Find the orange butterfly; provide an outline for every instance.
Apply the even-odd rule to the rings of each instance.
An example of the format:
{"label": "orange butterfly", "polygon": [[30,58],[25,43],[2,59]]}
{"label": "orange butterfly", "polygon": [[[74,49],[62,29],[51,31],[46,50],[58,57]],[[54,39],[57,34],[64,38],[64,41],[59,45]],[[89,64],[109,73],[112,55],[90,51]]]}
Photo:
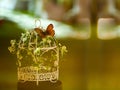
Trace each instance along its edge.
{"label": "orange butterfly", "polygon": [[55,31],[52,29],[54,28],[53,24],[49,24],[46,29],[46,31],[44,31],[40,28],[34,28],[34,29],[38,34],[41,38],[45,38],[47,35],[48,37],[48,35],[53,37],[55,35]]}

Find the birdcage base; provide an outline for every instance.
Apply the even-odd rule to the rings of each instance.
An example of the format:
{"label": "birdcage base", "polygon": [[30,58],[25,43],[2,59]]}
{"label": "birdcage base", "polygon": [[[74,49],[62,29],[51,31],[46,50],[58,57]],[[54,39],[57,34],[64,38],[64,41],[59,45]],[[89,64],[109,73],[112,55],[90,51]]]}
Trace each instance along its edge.
{"label": "birdcage base", "polygon": [[41,81],[37,82],[40,84],[37,85],[35,81],[32,81],[20,82],[17,83],[17,90],[62,90],[62,82],[58,80],[59,81],[52,83],[54,82],[46,81]]}

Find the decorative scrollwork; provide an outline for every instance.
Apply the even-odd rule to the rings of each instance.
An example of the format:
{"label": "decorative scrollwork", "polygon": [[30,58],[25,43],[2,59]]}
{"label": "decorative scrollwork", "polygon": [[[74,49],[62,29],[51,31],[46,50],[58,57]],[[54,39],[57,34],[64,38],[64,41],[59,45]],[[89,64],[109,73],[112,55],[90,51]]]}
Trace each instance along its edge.
{"label": "decorative scrollwork", "polygon": [[52,82],[58,80],[59,74],[58,75],[59,71],[57,68],[57,70],[53,72],[48,72],[44,73],[42,72],[41,74],[41,69],[36,67],[30,66],[32,67],[26,67],[18,68],[18,80],[23,81],[36,81],[38,83],[40,81],[51,81]]}

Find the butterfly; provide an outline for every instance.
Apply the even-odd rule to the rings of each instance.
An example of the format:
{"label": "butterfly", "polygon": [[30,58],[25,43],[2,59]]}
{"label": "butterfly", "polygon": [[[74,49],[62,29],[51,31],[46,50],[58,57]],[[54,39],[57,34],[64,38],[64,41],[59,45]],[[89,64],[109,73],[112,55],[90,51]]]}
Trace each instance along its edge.
{"label": "butterfly", "polygon": [[41,38],[45,38],[47,36],[52,36],[52,38],[55,34],[55,31],[52,29],[54,28],[53,24],[49,24],[44,32],[43,29],[39,28],[34,28],[34,29],[38,34]]}

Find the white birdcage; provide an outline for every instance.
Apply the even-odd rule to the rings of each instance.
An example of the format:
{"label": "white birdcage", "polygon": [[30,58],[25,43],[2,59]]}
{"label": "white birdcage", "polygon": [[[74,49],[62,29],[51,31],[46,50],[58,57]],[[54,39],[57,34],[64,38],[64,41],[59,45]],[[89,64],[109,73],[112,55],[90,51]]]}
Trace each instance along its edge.
{"label": "white birdcage", "polygon": [[[36,81],[38,85],[39,80],[40,81],[49,81],[53,82],[57,80],[58,80],[59,74],[59,48],[56,41],[53,37],[49,36],[45,37],[47,38],[41,39],[40,39],[36,32],[34,30],[30,31],[29,31],[24,34],[22,34],[21,38],[18,44],[18,48],[16,49],[20,50],[16,52],[19,53],[17,56],[18,56],[18,66],[19,66],[18,69],[18,80],[25,81]],[[24,55],[20,55],[20,52],[22,54],[26,54]],[[23,57],[19,58],[21,56]]]}
{"label": "white birdcage", "polygon": [[[41,38],[38,32],[35,31],[35,29],[27,31],[21,35],[19,42],[18,42],[15,40],[11,40],[11,46],[8,48],[10,52],[16,54],[17,58],[18,72],[18,80],[21,81],[36,81],[38,86],[38,83],[41,81],[47,81],[56,82],[58,80],[59,76],[59,59],[61,54],[61,56],[65,53],[63,52],[67,52],[66,47],[61,45],[61,44],[57,42],[55,38],[52,36],[48,35],[44,38]],[[38,27],[39,29],[44,30],[43,28]],[[50,25],[52,25],[51,23]],[[53,26],[52,27],[53,29]]]}

